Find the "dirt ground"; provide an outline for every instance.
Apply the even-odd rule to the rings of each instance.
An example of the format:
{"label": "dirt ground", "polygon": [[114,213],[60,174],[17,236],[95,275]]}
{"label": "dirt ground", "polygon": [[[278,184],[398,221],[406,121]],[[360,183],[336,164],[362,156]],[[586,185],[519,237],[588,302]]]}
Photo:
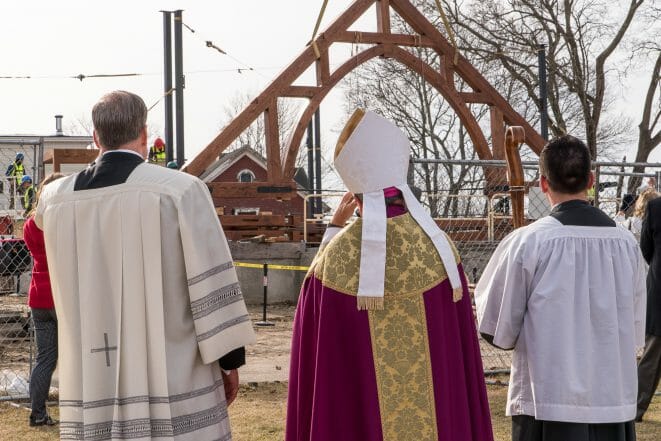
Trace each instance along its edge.
{"label": "dirt ground", "polygon": [[[243,385],[236,401],[229,410],[235,441],[283,441],[286,412],[287,383],[260,383],[252,385]],[[29,428],[27,422],[29,412],[25,407],[0,402],[0,440],[43,441],[56,441],[59,437],[58,428]],[[503,386],[487,386],[495,441],[507,441],[511,440],[510,419],[504,415],[507,388]],[[661,437],[661,397],[657,397],[652,404],[644,422],[636,425],[638,441],[659,441]],[[56,419],[58,415],[56,403],[49,409]]]}
{"label": "dirt ground", "polygon": [[[255,326],[257,337],[257,343],[247,348],[246,359],[246,365],[240,369],[240,380],[242,384],[278,381],[287,381],[289,372],[289,357],[291,346],[292,323],[295,311],[295,305],[284,304],[270,305],[267,311],[267,321],[274,324],[274,326],[263,327]],[[484,368],[488,371],[497,371],[509,368],[511,361],[511,352],[499,350],[489,345],[481,339],[480,343]],[[254,324],[263,319],[263,311],[261,306],[249,306],[249,311]]]}
{"label": "dirt ground", "polygon": [[[266,320],[275,326],[255,326],[257,337],[257,343],[247,348],[246,357],[246,365],[240,369],[240,380],[242,384],[247,384],[278,381],[287,381],[289,373],[289,359],[291,344],[292,325],[295,309],[295,305],[280,304],[268,307]],[[262,307],[257,306],[250,306],[249,311],[254,324],[261,321],[263,317]]]}
{"label": "dirt ground", "polygon": [[[287,384],[292,323],[295,306],[282,304],[269,307],[266,320],[275,324],[271,327],[256,327],[257,343],[247,349],[247,365],[241,369],[240,376],[242,385],[237,400],[230,408],[230,415],[235,441],[274,441],[283,440],[286,415]],[[59,438],[58,428],[42,428],[32,429],[27,426],[28,412],[26,403],[5,403],[0,403],[0,440],[54,441]],[[502,385],[489,385],[488,390],[495,441],[510,441],[510,419],[504,415],[507,387]],[[638,441],[661,441],[661,396],[656,396],[644,422],[637,425]],[[485,368],[499,368],[508,361],[507,356],[495,353],[485,355]],[[253,322],[262,320],[262,310],[258,307],[249,307]],[[502,375],[497,377],[489,377],[489,382],[506,382],[508,376]],[[56,419],[59,414],[55,400],[50,407],[50,411]]]}

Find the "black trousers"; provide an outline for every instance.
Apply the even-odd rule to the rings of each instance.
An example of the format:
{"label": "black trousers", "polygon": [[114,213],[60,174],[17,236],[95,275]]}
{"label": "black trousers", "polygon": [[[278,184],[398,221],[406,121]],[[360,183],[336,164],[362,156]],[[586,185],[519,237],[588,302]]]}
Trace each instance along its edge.
{"label": "black trousers", "polygon": [[641,419],[647,410],[656,391],[661,377],[661,336],[648,334],[646,336],[644,352],[638,366],[638,387],[637,410],[636,418]]}
{"label": "black trousers", "polygon": [[32,309],[32,314],[35,330],[37,349],[36,363],[32,372],[30,380],[29,389],[31,404],[31,413],[30,418],[33,420],[41,420],[47,416],[46,403],[49,391],[52,376],[56,366],[58,357],[57,322],[56,314],[54,309]]}
{"label": "black trousers", "polygon": [[534,417],[525,415],[512,416],[512,441],[636,441],[635,426],[633,421],[624,423],[602,424],[588,424],[559,422],[536,420]]}

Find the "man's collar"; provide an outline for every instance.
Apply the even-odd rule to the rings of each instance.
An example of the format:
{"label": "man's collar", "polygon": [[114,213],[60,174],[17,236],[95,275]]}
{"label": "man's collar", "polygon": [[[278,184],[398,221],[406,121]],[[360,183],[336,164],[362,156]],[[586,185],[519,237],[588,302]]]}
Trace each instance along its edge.
{"label": "man's collar", "polygon": [[552,207],[552,213],[555,213],[568,210],[570,209],[577,208],[590,205],[589,201],[582,199],[572,199],[574,200],[565,201],[557,204]]}
{"label": "man's collar", "polygon": [[104,152],[103,152],[102,156],[111,153],[120,153],[118,152],[125,153],[130,153],[135,155],[139,157],[143,160],[146,160],[137,152],[132,150],[124,149],[118,149],[116,150],[107,150]]}

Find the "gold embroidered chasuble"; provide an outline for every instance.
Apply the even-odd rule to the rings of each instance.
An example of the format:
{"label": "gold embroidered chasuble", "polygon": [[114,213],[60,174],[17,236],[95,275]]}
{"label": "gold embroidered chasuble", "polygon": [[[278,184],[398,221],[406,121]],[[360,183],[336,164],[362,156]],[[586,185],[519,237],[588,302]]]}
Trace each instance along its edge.
{"label": "gold embroidered chasuble", "polygon": [[[423,294],[448,278],[440,258],[429,238],[408,213],[388,219],[384,309],[368,311],[383,434],[384,440],[414,439],[420,441],[438,439],[431,360],[427,335],[426,316]],[[349,296],[357,296],[359,277],[362,221],[358,219],[321,248],[310,268],[308,276],[314,276],[321,281],[322,285]],[[459,261],[457,253],[453,246],[455,257]]]}

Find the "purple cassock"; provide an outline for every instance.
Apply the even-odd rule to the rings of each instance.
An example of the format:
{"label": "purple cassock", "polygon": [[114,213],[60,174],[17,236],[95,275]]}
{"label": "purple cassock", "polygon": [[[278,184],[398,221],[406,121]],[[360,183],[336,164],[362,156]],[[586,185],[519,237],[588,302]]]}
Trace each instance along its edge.
{"label": "purple cassock", "polygon": [[319,251],[302,288],[294,321],[287,416],[286,441],[401,441],[405,440],[424,441],[493,441],[489,409],[477,336],[470,297],[463,278],[463,295],[454,296],[442,263],[431,241],[408,213],[389,209],[384,310],[357,310],[358,269],[360,265],[361,219],[345,228]]}

